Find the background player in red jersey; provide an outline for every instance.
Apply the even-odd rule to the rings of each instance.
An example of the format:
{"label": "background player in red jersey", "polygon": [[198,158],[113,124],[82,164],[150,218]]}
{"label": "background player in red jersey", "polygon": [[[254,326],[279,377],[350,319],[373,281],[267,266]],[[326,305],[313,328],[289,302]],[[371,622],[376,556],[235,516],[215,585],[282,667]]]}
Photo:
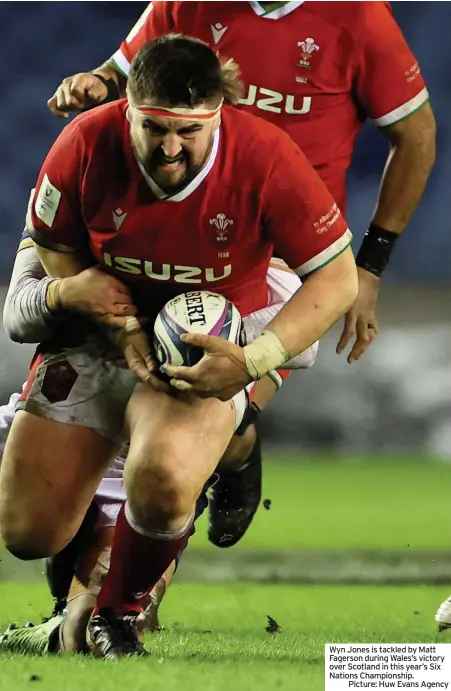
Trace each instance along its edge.
{"label": "background player in red jersey", "polygon": [[[381,275],[389,260],[389,256],[421,197],[435,157],[435,124],[425,84],[416,61],[391,13],[389,3],[381,2],[163,2],[151,3],[111,59],[91,73],[81,73],[65,79],[47,103],[55,115],[67,117],[69,111],[117,98],[124,93],[132,59],[144,41],[170,31],[180,31],[204,39],[223,55],[233,57],[238,62],[247,90],[237,106],[268,120],[285,130],[302,149],[332,193],[343,212],[345,207],[345,179],[358,133],[367,118],[381,130],[390,142],[390,152],[382,178],[379,197],[369,229],[358,252],[359,292],[356,302],[347,315],[337,350],[340,354],[355,337],[348,359],[350,363],[359,359],[377,335],[378,323],[375,311]],[[234,469],[245,467],[243,473],[233,472],[223,476],[213,492],[209,537],[218,547],[233,544],[244,534],[260,498],[260,446],[252,427],[246,431],[247,439],[235,440]],[[270,388],[259,395],[258,402],[261,408],[276,390]],[[231,541],[222,540],[225,534],[235,536]]]}
{"label": "background player in red jersey", "polygon": [[[215,290],[234,300],[243,313],[257,310],[266,299],[266,272],[274,246],[300,275],[312,275],[258,339],[244,348],[215,339],[210,343],[216,357],[205,356],[192,370],[190,380],[200,396],[166,395],[153,375],[153,364],[143,352],[148,386],[137,387],[129,372],[111,369],[95,341],[68,343],[63,329],[52,353],[45,352],[29,379],[23,410],[16,415],[6,446],[1,477],[0,512],[2,535],[11,552],[26,559],[60,550],[79,525],[114,448],[124,411],[131,441],[124,476],[128,497],[125,510],[119,515],[108,576],[101,590],[90,632],[97,655],[112,657],[143,652],[128,616],[140,609],[140,603],[186,541],[192,526],[193,504],[242,417],[243,387],[315,342],[352,303],[357,293],[357,278],[347,227],[330,194],[291,140],[277,128],[234,109],[220,108],[229,83],[212,50],[195,39],[167,37],[147,43],[136,56],[128,85],[130,109],[122,101],[77,118],[57,139],[41,170],[30,214],[33,236],[48,274],[62,276],[80,271],[88,246],[95,261],[112,270],[109,257],[132,258],[139,271],[121,272],[121,280],[130,287],[140,318],[151,318],[170,296],[185,291],[180,272],[174,276],[170,269],[197,260],[202,278],[197,287],[204,290],[215,276]],[[209,221],[220,207],[236,220],[227,258],[211,243]],[[127,356],[137,334],[145,344],[145,332],[134,322],[137,332],[123,331],[121,340]],[[202,159],[202,170],[181,189],[180,174]],[[129,220],[116,228],[111,215],[119,203]],[[65,474],[59,474],[56,453],[65,447]],[[158,187],[150,173],[158,168]]]}

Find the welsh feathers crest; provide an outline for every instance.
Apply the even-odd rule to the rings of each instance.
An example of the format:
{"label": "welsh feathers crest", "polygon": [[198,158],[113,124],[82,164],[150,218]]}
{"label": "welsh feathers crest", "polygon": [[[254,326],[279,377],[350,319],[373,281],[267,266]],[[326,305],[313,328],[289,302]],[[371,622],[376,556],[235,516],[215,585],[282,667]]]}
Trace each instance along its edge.
{"label": "welsh feathers crest", "polygon": [[224,213],[218,213],[215,218],[209,220],[210,225],[214,225],[217,229],[219,238],[225,238],[226,233],[229,226],[233,225],[233,219],[228,219]]}
{"label": "welsh feathers crest", "polygon": [[319,46],[315,43],[313,38],[309,37],[304,40],[305,41],[298,42],[298,46],[301,50],[301,59],[298,65],[303,67],[310,68],[310,60],[315,51],[319,51],[320,50]]}

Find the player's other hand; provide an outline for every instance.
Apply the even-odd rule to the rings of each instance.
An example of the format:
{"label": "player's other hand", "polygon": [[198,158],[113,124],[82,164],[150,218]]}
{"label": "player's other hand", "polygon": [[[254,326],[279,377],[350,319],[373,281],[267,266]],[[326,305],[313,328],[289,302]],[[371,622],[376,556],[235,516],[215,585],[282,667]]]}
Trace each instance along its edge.
{"label": "player's other hand", "polygon": [[126,318],[135,315],[137,310],[133,304],[129,289],[118,279],[96,267],[91,267],[74,276],[62,279],[59,294],[60,306],[65,309],[86,314],[103,324],[116,329],[125,326]]}
{"label": "player's other hand", "polygon": [[107,98],[108,92],[107,88],[99,78],[95,74],[89,73],[80,73],[65,78],[58,87],[54,94],[47,102],[49,109],[55,116],[63,118],[68,118],[70,112],[82,109],[94,104],[99,104]]}
{"label": "player's other hand", "polygon": [[244,388],[252,380],[246,368],[244,354],[242,348],[226,340],[214,336],[188,333],[180,336],[184,342],[204,349],[204,357],[193,367],[165,365],[161,368],[171,379],[171,385],[179,391],[193,393],[203,398],[214,397],[226,402]]}
{"label": "player's other hand", "polygon": [[359,289],[357,298],[350,311],[346,314],[344,328],[336,349],[337,354],[341,354],[351,340],[356,339],[347,358],[348,363],[351,364],[359,359],[366,351],[376,337],[378,332],[378,323],[375,310],[378,296],[379,286],[380,279],[371,273],[363,269],[358,268],[359,284]]}

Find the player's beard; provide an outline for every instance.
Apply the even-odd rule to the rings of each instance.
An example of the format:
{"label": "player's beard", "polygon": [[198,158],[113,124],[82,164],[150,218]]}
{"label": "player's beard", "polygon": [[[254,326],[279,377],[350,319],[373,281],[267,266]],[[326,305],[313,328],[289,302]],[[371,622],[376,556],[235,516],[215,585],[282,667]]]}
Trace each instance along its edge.
{"label": "player's beard", "polygon": [[[171,159],[166,156],[161,147],[155,150],[147,157],[140,156],[138,152],[138,148],[132,137],[132,142],[136,153],[143,167],[147,173],[164,192],[172,195],[184,189],[200,172],[204,166],[207,160],[211,150],[213,142],[213,135],[201,164],[194,161],[191,154],[183,149],[177,156]],[[177,177],[177,169],[174,167],[174,173],[164,170],[162,166],[179,161],[183,167],[183,174]]]}

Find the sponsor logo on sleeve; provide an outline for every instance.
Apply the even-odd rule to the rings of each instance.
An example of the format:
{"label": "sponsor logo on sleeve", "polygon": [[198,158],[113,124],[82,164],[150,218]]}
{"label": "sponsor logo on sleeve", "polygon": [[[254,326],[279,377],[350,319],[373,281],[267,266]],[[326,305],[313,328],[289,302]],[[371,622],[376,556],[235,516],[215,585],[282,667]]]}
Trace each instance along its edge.
{"label": "sponsor logo on sleeve", "polygon": [[37,216],[43,223],[52,228],[61,198],[61,193],[50,181],[46,173],[45,174],[35,202],[35,212]]}
{"label": "sponsor logo on sleeve", "polygon": [[322,234],[328,231],[331,226],[337,221],[340,216],[340,211],[336,203],[334,203],[330,210],[326,214],[321,217],[315,222],[313,224],[317,234]]}
{"label": "sponsor logo on sleeve", "polygon": [[411,82],[415,80],[420,74],[420,68],[418,62],[415,62],[404,74],[406,78],[407,82]]}

